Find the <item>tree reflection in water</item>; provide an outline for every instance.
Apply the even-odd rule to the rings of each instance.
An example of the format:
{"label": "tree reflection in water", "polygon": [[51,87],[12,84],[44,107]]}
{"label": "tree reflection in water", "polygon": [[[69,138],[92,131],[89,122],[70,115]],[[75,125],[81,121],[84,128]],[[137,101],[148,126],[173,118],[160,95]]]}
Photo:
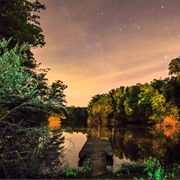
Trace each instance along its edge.
{"label": "tree reflection in water", "polygon": [[180,155],[179,151],[180,147],[180,129],[177,121],[171,117],[167,117],[161,124],[153,127],[129,125],[125,127],[108,126],[108,120],[102,122],[107,122],[99,124],[94,121],[88,124],[89,126],[88,135],[92,137],[97,137],[111,139],[112,143],[113,149],[114,154],[117,158],[122,159],[125,157],[131,161],[135,161],[147,159],[150,156],[154,157],[158,159],[166,165],[176,162],[180,162]]}
{"label": "tree reflection in water", "polygon": [[180,134],[179,127],[177,126],[162,128],[150,127],[152,128],[132,126],[133,125],[122,128],[115,128],[115,131],[113,141],[113,149],[115,156],[119,157],[121,159],[123,158],[123,154],[126,158],[128,158],[132,161],[142,160],[146,159],[150,156],[155,157],[161,161],[166,165],[170,164],[174,162],[179,162],[180,160],[180,155],[179,151],[180,147]]}
{"label": "tree reflection in water", "polygon": [[[113,157],[114,161],[113,170],[117,170],[117,165],[125,163],[133,163],[139,160],[147,159],[151,156],[156,158],[160,160],[164,165],[168,165],[174,162],[180,162],[180,152],[179,154],[180,146],[180,136],[179,127],[176,128],[170,136],[165,133],[168,131],[162,128],[150,127],[143,127],[137,126],[130,125],[123,127],[101,127],[99,133],[101,138],[109,139],[112,143],[114,156]],[[74,130],[72,129],[69,131],[63,132],[63,135],[68,141],[63,145],[69,149],[69,138],[74,143],[74,147],[70,154],[68,152],[68,163],[74,167],[77,167],[79,158],[78,159],[78,154],[84,144],[86,140],[89,136],[94,137],[98,137],[98,127],[94,125],[95,126],[87,129],[83,128],[83,130],[79,129]],[[114,129],[114,133],[112,133]]]}

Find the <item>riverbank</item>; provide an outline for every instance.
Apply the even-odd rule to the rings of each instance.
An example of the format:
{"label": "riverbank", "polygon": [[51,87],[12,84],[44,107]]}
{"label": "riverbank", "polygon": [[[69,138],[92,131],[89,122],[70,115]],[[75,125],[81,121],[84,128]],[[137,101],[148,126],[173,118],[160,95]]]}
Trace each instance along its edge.
{"label": "riverbank", "polygon": [[180,177],[180,173],[179,168],[180,170],[180,165],[176,164],[172,167],[168,169],[165,169],[156,158],[148,157],[150,158],[145,161],[144,162],[145,167],[137,168],[141,166],[128,166],[127,164],[123,166],[125,167],[120,166],[118,171],[114,173],[109,171],[103,174],[97,176],[93,176],[92,173],[92,169],[88,167],[87,163],[81,170],[79,170],[74,168],[66,167],[66,168],[63,172],[62,177],[57,177],[59,178],[72,179],[132,179],[136,180],[151,179],[159,180],[164,179],[179,179]]}

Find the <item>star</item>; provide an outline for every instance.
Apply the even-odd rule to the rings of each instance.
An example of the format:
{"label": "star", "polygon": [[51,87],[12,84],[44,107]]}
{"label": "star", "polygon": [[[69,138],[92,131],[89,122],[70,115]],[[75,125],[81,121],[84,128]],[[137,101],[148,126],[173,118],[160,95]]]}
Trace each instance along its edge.
{"label": "star", "polygon": [[[163,0],[133,0],[129,1],[125,0],[67,0],[44,0],[46,8],[45,11],[39,14],[41,18],[40,21],[43,30],[42,34],[45,36],[46,46],[41,49],[35,49],[34,54],[38,61],[42,62],[46,66],[51,68],[51,72],[50,83],[59,78],[66,84],[72,88],[68,90],[67,97],[68,104],[86,106],[93,94],[102,93],[100,85],[105,93],[112,89],[121,86],[132,85],[138,82],[143,83],[144,81],[149,82],[154,78],[158,78],[158,76],[167,77],[168,72],[167,63],[180,55],[179,49],[180,45],[180,25],[179,21],[180,17],[180,12],[176,0],[171,0],[167,1]],[[81,100],[82,94],[88,94],[82,98],[82,102],[76,101],[78,96]],[[87,90],[78,90],[82,86],[87,86]],[[75,86],[74,79],[79,79]],[[69,92],[76,92],[74,95]],[[152,69],[147,72],[146,69]],[[127,71],[129,75],[126,78]],[[99,85],[97,82],[103,82]]]}

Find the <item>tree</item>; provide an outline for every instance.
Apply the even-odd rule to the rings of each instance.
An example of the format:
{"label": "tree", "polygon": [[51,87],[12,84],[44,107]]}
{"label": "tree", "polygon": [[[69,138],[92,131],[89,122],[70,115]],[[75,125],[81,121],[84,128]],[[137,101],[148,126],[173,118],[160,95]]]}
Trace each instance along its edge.
{"label": "tree", "polygon": [[127,89],[125,94],[126,98],[124,102],[125,111],[126,113],[126,117],[128,120],[129,121],[135,121],[142,120],[139,118],[138,111],[139,107],[138,106],[138,95],[140,92],[141,84],[137,84],[132,86]]}
{"label": "tree", "polygon": [[37,73],[33,73],[33,77],[35,78],[38,85],[37,86],[38,91],[38,95],[41,100],[49,98],[48,97],[49,89],[48,80],[46,76],[48,71],[50,70],[48,69],[41,69],[41,72],[39,73],[35,72]]}
{"label": "tree", "polygon": [[180,57],[177,58],[172,60],[169,65],[169,75],[175,75],[179,77],[180,75]]}
{"label": "tree", "polygon": [[[35,78],[25,68],[21,66],[21,62],[29,60],[26,51],[30,47],[26,44],[21,45],[17,44],[11,50],[7,49],[9,41],[3,39],[0,43],[0,103],[0,172],[0,178],[36,178],[42,175],[42,158],[43,155],[48,156],[47,149],[51,149],[57,144],[55,151],[59,151],[59,144],[63,142],[59,135],[53,138],[44,124],[46,124],[46,120],[42,121],[38,119],[33,120],[32,114],[43,112],[47,114],[56,111],[63,111],[63,105],[56,102],[55,99],[41,99],[38,95],[38,84]],[[56,166],[55,161],[51,161],[50,164]],[[62,90],[61,92],[61,97],[64,97]],[[54,138],[59,142],[54,142]],[[59,161],[59,156],[55,159]],[[31,118],[28,119],[29,114]],[[64,101],[59,99],[60,102]]]}
{"label": "tree", "polygon": [[[112,100],[108,94],[101,94],[103,95],[98,95],[98,100],[96,99],[94,100],[92,99],[88,106],[88,114],[89,112],[88,125],[89,125],[96,124],[94,125],[101,124],[103,126],[107,126],[109,122],[108,123],[108,118],[111,113],[113,112],[112,101]],[[97,97],[96,95],[95,97]]]}
{"label": "tree", "polygon": [[165,85],[166,87],[167,82],[167,78],[163,79],[153,79],[153,80],[150,85],[155,89],[158,90],[159,93],[165,93],[164,90]]}
{"label": "tree", "polygon": [[[146,83],[142,85],[142,84],[138,83],[135,85],[128,87],[121,87],[116,89],[112,89],[108,94],[101,95],[97,95],[93,97],[88,106],[88,110],[89,116],[88,120],[89,124],[96,119],[99,121],[105,117],[111,118],[115,122],[119,121],[123,122],[124,121],[131,122],[146,123],[150,120],[155,123],[161,122],[166,117],[172,116],[176,119],[179,119],[180,105],[180,93],[179,95],[180,87],[180,57],[175,59],[170,62],[169,67],[169,75],[176,75],[169,78],[161,79],[160,80],[154,79],[150,84]],[[109,107],[109,111],[107,110]]]}
{"label": "tree", "polygon": [[0,52],[3,53],[0,57],[0,97],[1,107],[9,105],[13,103],[17,103],[19,101],[23,99],[27,99],[34,96],[37,91],[37,84],[34,80],[31,74],[30,74],[22,67],[21,66],[21,62],[23,62],[28,61],[27,56],[28,55],[21,53],[24,51],[29,48],[27,44],[23,44],[22,46],[17,45],[9,51],[8,51],[7,47],[11,39],[7,41],[5,39],[0,42]]}
{"label": "tree", "polygon": [[124,89],[126,88],[123,86],[119,87],[121,88],[114,89],[110,91],[108,92],[110,93],[108,93],[112,100],[113,113],[113,117],[115,121],[122,120],[122,117],[123,119],[125,115],[124,106],[124,102],[126,97],[125,96]]}
{"label": "tree", "polygon": [[92,116],[93,115],[92,112],[93,105],[101,98],[101,95],[98,94],[98,95],[93,96],[91,100],[88,105],[87,110],[89,115]]}
{"label": "tree", "polygon": [[155,91],[155,90],[152,86],[147,83],[146,82],[143,86],[142,84],[141,91],[138,95],[138,102],[139,114],[142,118],[143,119],[147,121],[152,114],[151,99],[151,98],[153,95]]}
{"label": "tree", "polygon": [[67,85],[65,85],[61,80],[57,80],[51,84],[50,88],[49,97],[50,99],[54,99],[54,101],[59,102],[57,103],[64,105],[62,104],[66,102],[65,98],[64,91],[67,87]]}
{"label": "tree", "polygon": [[74,126],[77,127],[87,127],[87,121],[88,115],[87,108],[83,107],[79,107],[71,106],[69,107],[68,108],[68,119],[71,123],[74,128]]}
{"label": "tree", "polygon": [[[26,68],[21,66],[21,62],[28,61],[28,57],[25,51],[30,47],[26,44],[20,45],[16,43],[16,46],[10,50],[8,50],[8,45],[11,40],[10,38],[7,42],[4,38],[0,43],[0,52],[3,53],[0,57],[0,98],[1,102],[0,107],[6,107],[8,111],[14,108],[19,105],[25,103],[27,105],[28,100],[38,103],[38,105],[43,106],[43,103],[46,104],[46,107],[56,107],[61,109],[63,106],[63,102],[65,102],[65,96],[63,91],[67,86],[63,84],[63,82],[59,80],[54,83],[52,83],[51,87],[44,85],[47,90],[43,93],[46,98],[38,98],[42,96],[41,88],[39,88],[39,83],[33,75],[26,70]],[[5,113],[4,109],[1,113]]]}
{"label": "tree", "polygon": [[[44,36],[43,36],[39,21],[37,21],[41,18],[35,13],[40,12],[40,10],[45,10],[45,6],[40,3],[39,0],[35,0],[35,2],[33,2],[26,0],[2,0],[4,1],[0,1],[0,20],[1,18],[0,25],[0,41],[3,38],[10,39],[8,38],[14,37],[8,45],[10,49],[15,46],[18,41],[21,46],[24,42],[27,43],[32,47],[36,47],[39,46],[41,47],[45,45]],[[27,67],[34,68],[37,66],[36,62],[30,49],[26,50],[28,51],[29,61],[23,62],[22,66],[23,65]]]}
{"label": "tree", "polygon": [[27,0],[4,0],[0,2],[0,20],[1,18],[0,25],[0,39],[4,38],[3,37],[7,39],[13,36],[13,39],[10,44],[14,46],[17,42],[21,42],[19,43],[22,44],[25,42],[32,46],[33,47],[41,46],[41,47],[45,45],[44,38],[42,34],[42,30],[39,23],[38,19],[40,19],[41,18],[37,15],[35,13],[45,9],[45,6],[40,3],[39,0],[34,1],[36,2],[31,2]]}
{"label": "tree", "polygon": [[178,107],[180,110],[180,97],[179,93],[180,89],[180,57],[174,59],[170,62],[169,67],[169,75],[176,75],[174,76],[176,77],[172,76],[168,82],[166,90],[167,90],[168,94],[169,96],[170,94],[171,99]]}
{"label": "tree", "polygon": [[153,94],[150,100],[152,109],[152,114],[150,118],[152,120],[156,122],[157,123],[162,122],[163,118],[164,119],[166,112],[166,100],[164,96],[157,91],[159,90],[156,90]]}

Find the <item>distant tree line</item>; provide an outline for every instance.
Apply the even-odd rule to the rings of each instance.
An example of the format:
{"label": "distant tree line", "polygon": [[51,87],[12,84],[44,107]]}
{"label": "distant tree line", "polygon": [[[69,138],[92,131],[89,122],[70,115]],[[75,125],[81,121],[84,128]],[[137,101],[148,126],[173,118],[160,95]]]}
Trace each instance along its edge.
{"label": "distant tree line", "polygon": [[163,79],[155,79],[150,83],[146,83],[144,84],[138,83],[135,85],[126,87],[122,86],[116,89],[113,89],[106,94],[100,94],[93,96],[87,108],[89,116],[88,119],[88,125],[99,124],[99,122],[102,126],[106,126],[111,124],[128,123],[142,124],[155,123],[161,123],[165,117],[170,117],[177,120],[179,119],[180,101],[180,57],[171,61],[169,65],[169,73],[170,77]]}
{"label": "distant tree line", "polygon": [[87,127],[87,121],[88,115],[87,108],[85,107],[79,107],[71,106],[67,108],[68,112],[67,119],[70,125],[74,127]]}

